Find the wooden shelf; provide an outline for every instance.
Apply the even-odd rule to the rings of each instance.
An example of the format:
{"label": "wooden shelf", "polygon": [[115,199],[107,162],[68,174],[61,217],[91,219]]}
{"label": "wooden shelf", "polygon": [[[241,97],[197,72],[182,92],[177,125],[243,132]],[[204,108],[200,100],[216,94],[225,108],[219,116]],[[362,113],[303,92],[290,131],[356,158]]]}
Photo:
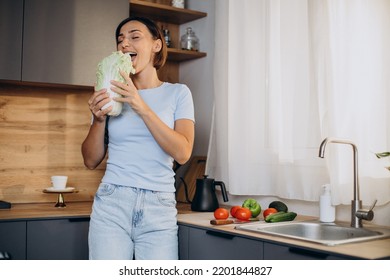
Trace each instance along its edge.
{"label": "wooden shelf", "polygon": [[14,89],[19,89],[28,93],[32,90],[36,90],[44,92],[49,91],[53,91],[53,89],[62,93],[78,91],[85,92],[92,92],[95,88],[92,86],[76,85],[68,84],[48,83],[36,82],[24,81],[10,80],[0,79],[0,91],[7,89],[7,90]]}
{"label": "wooden shelf", "polygon": [[168,60],[176,62],[181,62],[194,59],[205,57],[207,54],[203,52],[193,51],[184,50],[171,48],[168,48]]}
{"label": "wooden shelf", "polygon": [[152,18],[157,21],[160,21],[179,25],[185,23],[202,18],[207,16],[207,13],[202,12],[193,10],[187,9],[178,8],[162,4],[155,3],[137,0],[130,0],[130,15],[142,16]]}
{"label": "wooden shelf", "polygon": [[208,54],[204,52],[183,50],[179,48],[180,44],[180,25],[202,18],[207,17],[207,13],[189,9],[177,8],[170,5],[171,1],[169,0],[129,0],[130,16],[140,16],[149,18],[155,21],[159,25],[166,28],[170,31],[172,44],[173,48],[168,48],[168,53],[167,62],[164,67],[158,70],[159,79],[174,83],[179,82],[179,67],[181,62],[187,61],[204,57]]}

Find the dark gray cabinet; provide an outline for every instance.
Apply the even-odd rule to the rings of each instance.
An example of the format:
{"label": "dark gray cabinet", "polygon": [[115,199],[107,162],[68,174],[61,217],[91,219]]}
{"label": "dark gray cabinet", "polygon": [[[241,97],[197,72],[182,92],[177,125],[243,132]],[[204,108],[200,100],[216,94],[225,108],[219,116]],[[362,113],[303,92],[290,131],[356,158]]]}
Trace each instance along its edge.
{"label": "dark gray cabinet", "polygon": [[186,226],[179,225],[178,232],[179,252],[179,259],[184,260],[188,260],[189,258],[189,234],[190,228]]}
{"label": "dark gray cabinet", "polygon": [[65,218],[63,219],[47,219],[37,220],[15,221],[0,222],[0,251],[9,253],[12,259],[43,260],[84,260],[88,259],[88,240],[89,218]]}
{"label": "dark gray cabinet", "polygon": [[0,222],[0,252],[6,252],[10,255],[11,259],[20,260],[26,260],[26,221],[11,221],[9,222]]}
{"label": "dark gray cabinet", "polygon": [[320,251],[291,246],[287,246],[273,243],[265,242],[264,245],[264,259],[267,260],[324,260],[328,259],[339,260],[345,259],[344,257],[338,256],[333,255],[326,252],[318,252]]}
{"label": "dark gray cabinet", "polygon": [[221,231],[208,230],[194,227],[180,226],[179,229],[179,245],[180,259],[201,260],[233,260],[262,259],[263,253],[263,242],[260,241],[242,237]]}
{"label": "dark gray cabinet", "polygon": [[23,21],[23,4],[24,0],[1,0],[0,3],[0,54],[0,79],[13,80],[21,80],[22,54]]}
{"label": "dark gray cabinet", "polygon": [[100,60],[116,50],[115,30],[120,21],[129,16],[129,0],[69,0],[63,1],[41,0],[0,0],[0,79],[35,82],[93,86],[95,82],[97,65]]}
{"label": "dark gray cabinet", "polygon": [[88,259],[88,239],[89,219],[77,218],[70,219],[43,220],[35,221],[27,221],[27,259],[34,260],[84,260]]}
{"label": "dark gray cabinet", "polygon": [[204,228],[189,225],[179,224],[179,259],[199,260],[203,259],[210,260],[244,260],[248,259],[267,260],[319,260],[324,259],[331,260],[355,259],[351,257],[339,255],[308,248],[304,248],[260,239],[254,239],[219,230]]}

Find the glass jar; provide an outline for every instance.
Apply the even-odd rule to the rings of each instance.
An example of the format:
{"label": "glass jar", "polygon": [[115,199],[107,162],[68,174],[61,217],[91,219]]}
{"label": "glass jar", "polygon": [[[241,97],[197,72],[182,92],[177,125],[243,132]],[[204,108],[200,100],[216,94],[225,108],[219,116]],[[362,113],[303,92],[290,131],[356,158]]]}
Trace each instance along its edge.
{"label": "glass jar", "polygon": [[187,27],[186,32],[181,38],[181,49],[185,50],[198,51],[199,51],[199,40],[195,34],[191,27]]}
{"label": "glass jar", "polygon": [[185,1],[183,0],[172,0],[172,2],[171,2],[173,7],[182,8],[186,7],[185,6]]}

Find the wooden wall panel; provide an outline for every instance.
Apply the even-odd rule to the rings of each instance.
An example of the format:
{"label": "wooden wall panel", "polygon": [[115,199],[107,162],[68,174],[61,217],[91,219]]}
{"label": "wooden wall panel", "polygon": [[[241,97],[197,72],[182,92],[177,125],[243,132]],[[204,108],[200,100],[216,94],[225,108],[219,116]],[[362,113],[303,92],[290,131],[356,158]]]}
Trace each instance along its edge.
{"label": "wooden wall panel", "polygon": [[165,64],[158,72],[159,79],[165,82],[176,83],[180,82],[179,81],[179,63],[171,61],[167,61]]}
{"label": "wooden wall panel", "polygon": [[91,118],[87,105],[87,101],[93,89],[91,87],[55,86],[0,82],[0,199],[9,201],[13,203],[44,202],[56,201],[56,195],[42,193],[44,188],[50,187],[50,175],[69,175],[68,186],[74,187],[80,191],[74,194],[65,194],[65,201],[91,201],[102,176],[104,172],[105,162],[100,165],[96,170],[89,170],[84,166],[81,151],[81,144],[87,134]]}

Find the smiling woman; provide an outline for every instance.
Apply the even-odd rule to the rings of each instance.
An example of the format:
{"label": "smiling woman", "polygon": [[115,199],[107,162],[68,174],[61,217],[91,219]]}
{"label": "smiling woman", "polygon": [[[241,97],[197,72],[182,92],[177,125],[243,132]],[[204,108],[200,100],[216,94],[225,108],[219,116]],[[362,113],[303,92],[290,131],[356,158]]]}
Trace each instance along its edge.
{"label": "smiling woman", "polygon": [[[131,17],[122,21],[118,26],[115,33],[117,40],[117,50],[128,59],[131,53],[131,62],[136,71],[131,75],[123,69],[114,68],[119,79],[114,79],[103,89],[97,88],[90,98],[88,103],[93,119],[89,132],[82,145],[82,152],[86,166],[91,169],[96,168],[108,154],[106,170],[96,193],[91,216],[89,236],[90,259],[178,259],[177,213],[175,195],[173,161],[183,164],[190,158],[194,141],[194,108],[191,93],[187,86],[177,83],[173,84],[161,81],[157,75],[157,70],[164,65],[166,58],[166,45],[158,26],[147,18]],[[105,106],[112,100],[122,103],[123,107],[119,115],[107,118],[114,106]],[[116,93],[118,97],[109,98],[108,90]],[[108,134],[108,143],[104,142],[105,130]]]}

